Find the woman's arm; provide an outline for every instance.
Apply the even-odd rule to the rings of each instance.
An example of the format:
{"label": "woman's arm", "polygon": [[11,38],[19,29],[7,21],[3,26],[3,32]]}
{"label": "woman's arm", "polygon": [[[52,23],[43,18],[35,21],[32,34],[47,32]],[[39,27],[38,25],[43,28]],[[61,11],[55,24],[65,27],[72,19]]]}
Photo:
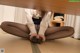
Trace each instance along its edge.
{"label": "woman's arm", "polygon": [[39,33],[37,34],[42,35],[43,35],[43,37],[46,30],[48,27],[49,22],[51,17],[51,12],[47,12],[43,18],[40,24],[40,26]]}
{"label": "woman's arm", "polygon": [[37,34],[35,27],[35,25],[32,19],[32,15],[33,17],[31,10],[32,9],[25,9],[26,16],[27,22],[27,26],[28,26],[30,30],[30,34],[32,34],[36,33]]}

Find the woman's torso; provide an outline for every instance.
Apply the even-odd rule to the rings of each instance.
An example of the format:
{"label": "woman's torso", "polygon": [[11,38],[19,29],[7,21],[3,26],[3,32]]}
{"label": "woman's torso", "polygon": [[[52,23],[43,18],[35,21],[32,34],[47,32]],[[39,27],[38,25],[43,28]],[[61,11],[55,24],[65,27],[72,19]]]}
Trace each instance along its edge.
{"label": "woman's torso", "polygon": [[42,20],[42,18],[40,17],[37,19],[33,17],[32,19],[35,25],[40,25],[40,24]]}

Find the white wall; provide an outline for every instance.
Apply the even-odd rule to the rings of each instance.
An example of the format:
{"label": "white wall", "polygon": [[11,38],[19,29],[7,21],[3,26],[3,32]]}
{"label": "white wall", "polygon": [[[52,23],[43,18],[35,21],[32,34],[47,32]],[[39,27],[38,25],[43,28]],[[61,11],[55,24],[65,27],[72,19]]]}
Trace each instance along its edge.
{"label": "white wall", "polygon": [[15,9],[15,7],[7,6],[0,5],[0,25],[1,23],[1,22],[6,21],[14,21]]}
{"label": "white wall", "polygon": [[76,16],[75,28],[75,32],[74,37],[76,38],[80,38],[80,16]]}
{"label": "white wall", "polygon": [[26,24],[27,22],[25,14],[25,12],[24,8],[13,7],[11,6],[0,5],[0,24],[4,21],[8,21],[15,22],[19,23]]}
{"label": "white wall", "polygon": [[65,14],[65,26],[69,26],[74,27],[75,32],[73,36],[75,38],[80,38],[80,16],[73,15],[67,14]]}
{"label": "white wall", "polygon": [[4,8],[1,4],[0,7],[0,25],[3,19],[3,15],[4,11],[3,13],[4,9]]}

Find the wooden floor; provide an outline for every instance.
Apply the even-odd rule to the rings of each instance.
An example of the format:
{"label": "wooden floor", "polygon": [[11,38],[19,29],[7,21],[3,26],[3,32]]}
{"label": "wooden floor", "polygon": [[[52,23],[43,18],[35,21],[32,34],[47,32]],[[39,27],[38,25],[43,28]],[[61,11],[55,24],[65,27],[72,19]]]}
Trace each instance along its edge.
{"label": "wooden floor", "polygon": [[[41,51],[36,53],[79,53],[80,53],[80,40],[78,40],[68,37],[70,38],[59,39],[45,42],[44,43],[39,45],[39,44],[36,45],[39,47],[37,48]],[[36,52],[33,52],[33,50],[31,44],[28,40],[23,39],[19,37],[13,36],[10,34],[8,34],[4,32],[0,29],[0,49],[3,48],[4,48],[5,52],[6,53],[34,53]]]}

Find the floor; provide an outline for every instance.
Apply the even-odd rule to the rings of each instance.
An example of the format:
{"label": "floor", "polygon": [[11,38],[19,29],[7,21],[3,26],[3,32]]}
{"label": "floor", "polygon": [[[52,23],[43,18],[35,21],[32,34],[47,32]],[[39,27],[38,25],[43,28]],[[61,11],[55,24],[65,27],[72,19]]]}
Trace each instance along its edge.
{"label": "floor", "polygon": [[4,53],[80,53],[80,40],[77,40],[69,37],[67,38],[59,39],[45,42],[42,44],[34,44],[30,42],[27,40],[23,39],[19,37],[14,36],[10,34],[8,34],[0,29],[0,51],[2,47],[4,49]]}

